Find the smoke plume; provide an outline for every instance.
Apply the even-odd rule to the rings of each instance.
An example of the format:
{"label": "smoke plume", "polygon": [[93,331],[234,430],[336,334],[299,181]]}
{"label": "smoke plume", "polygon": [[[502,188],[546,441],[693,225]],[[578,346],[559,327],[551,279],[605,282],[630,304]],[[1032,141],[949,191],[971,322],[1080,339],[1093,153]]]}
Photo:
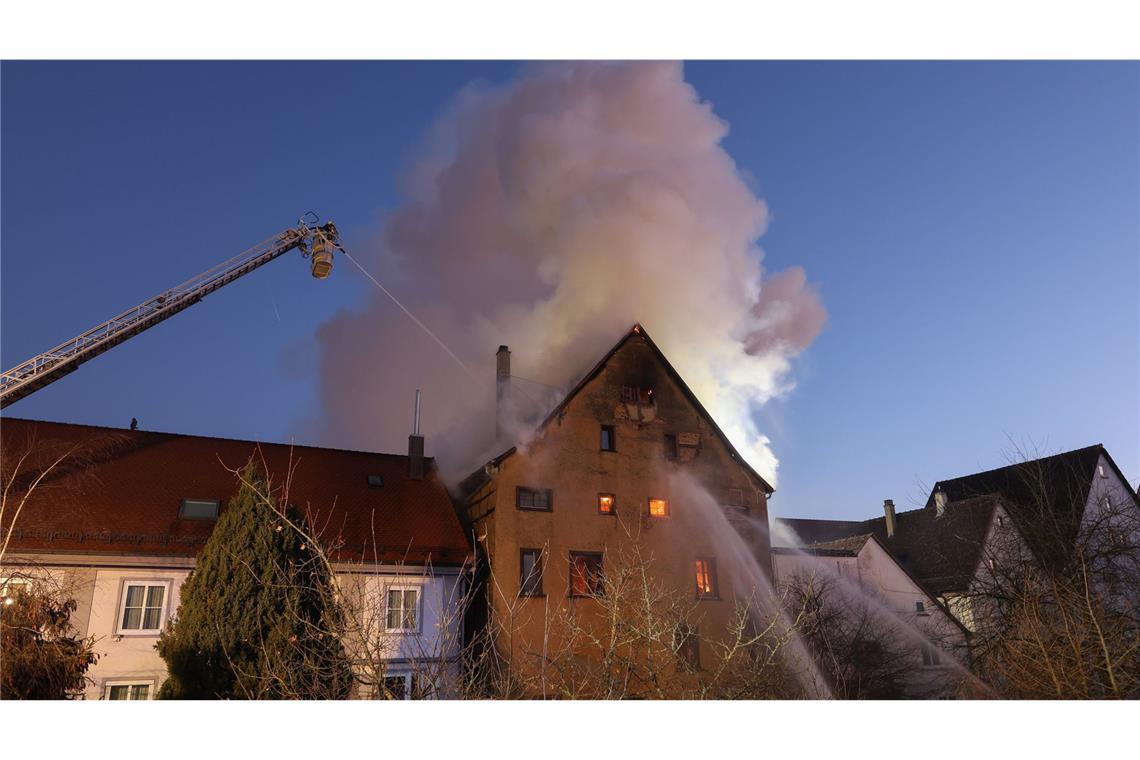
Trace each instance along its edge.
{"label": "smoke plume", "polygon": [[323,438],[370,449],[401,451],[409,428],[414,389],[424,389],[424,428],[429,450],[457,472],[477,464],[493,435],[494,352],[501,343],[512,348],[515,387],[538,403],[547,402],[578,379],[633,324],[640,321],[751,464],[774,483],[777,463],[753,417],[756,406],[790,389],[790,360],[820,332],[827,313],[799,267],[766,278],[757,244],[769,215],[721,144],[729,128],[685,81],[680,63],[591,63],[533,66],[504,86],[473,85],[459,93],[429,132],[401,180],[402,203],[385,218],[374,247],[353,254],[469,365],[476,379],[469,377],[378,290],[361,311],[343,311],[318,329]]}

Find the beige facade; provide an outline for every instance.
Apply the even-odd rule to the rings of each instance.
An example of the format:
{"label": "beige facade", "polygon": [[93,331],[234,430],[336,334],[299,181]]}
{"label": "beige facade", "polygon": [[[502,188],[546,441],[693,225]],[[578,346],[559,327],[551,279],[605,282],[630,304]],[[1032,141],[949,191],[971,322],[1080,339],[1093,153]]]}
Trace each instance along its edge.
{"label": "beige facade", "polygon": [[[112,687],[129,687],[133,698],[153,699],[167,676],[165,664],[155,649],[161,629],[178,613],[181,586],[193,568],[193,559],[171,557],[26,554],[14,554],[6,557],[0,581],[12,576],[34,583],[47,583],[78,603],[71,620],[78,636],[94,638],[98,660],[87,672],[89,683],[81,696],[85,699],[110,699]],[[363,567],[356,564],[337,573],[337,583],[353,608],[348,614],[367,629],[371,650],[365,656],[384,660],[384,678],[398,679],[416,676],[434,681],[436,694],[446,695],[454,686],[462,638],[461,610],[464,585],[459,569],[398,566]],[[140,619],[124,627],[125,604],[129,587],[162,588],[161,597],[149,619]],[[390,589],[412,591],[415,608],[406,627],[403,619],[390,626],[386,600]],[[412,695],[411,681],[402,692]],[[344,642],[351,649],[355,641]]]}

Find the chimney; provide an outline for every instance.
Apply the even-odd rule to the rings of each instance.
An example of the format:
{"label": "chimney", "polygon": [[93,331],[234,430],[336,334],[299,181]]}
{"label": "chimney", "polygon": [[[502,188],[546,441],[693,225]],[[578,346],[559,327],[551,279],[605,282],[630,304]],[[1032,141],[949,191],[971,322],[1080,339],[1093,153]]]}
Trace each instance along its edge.
{"label": "chimney", "polygon": [[893,500],[885,499],[883,507],[884,509],[887,538],[892,538],[896,531],[896,518]]}
{"label": "chimney", "polygon": [[416,389],[413,423],[413,432],[408,439],[409,477],[413,480],[423,480],[425,468],[424,449],[424,438],[420,433],[421,391]]}
{"label": "chimney", "polygon": [[500,345],[496,355],[496,442],[501,443],[504,437],[503,420],[510,391],[511,365],[510,361],[511,357],[509,347],[505,345]]}
{"label": "chimney", "polygon": [[943,517],[948,500],[946,493],[938,485],[934,493],[934,504],[936,512],[936,517]]}

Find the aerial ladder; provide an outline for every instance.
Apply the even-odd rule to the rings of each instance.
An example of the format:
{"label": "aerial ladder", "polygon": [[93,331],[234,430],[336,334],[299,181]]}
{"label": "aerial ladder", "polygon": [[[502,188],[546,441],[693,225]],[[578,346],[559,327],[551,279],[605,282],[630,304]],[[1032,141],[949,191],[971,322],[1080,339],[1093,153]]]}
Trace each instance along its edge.
{"label": "aerial ladder", "polygon": [[0,375],[0,408],[4,408],[72,372],[85,362],[197,303],[209,294],[290,251],[298,248],[309,261],[312,277],[323,280],[331,273],[334,250],[344,252],[337,229],[331,221],[318,226],[319,219],[311,212],[300,219],[296,227],[289,228],[175,287],[167,290],[58,346],[34,357]]}

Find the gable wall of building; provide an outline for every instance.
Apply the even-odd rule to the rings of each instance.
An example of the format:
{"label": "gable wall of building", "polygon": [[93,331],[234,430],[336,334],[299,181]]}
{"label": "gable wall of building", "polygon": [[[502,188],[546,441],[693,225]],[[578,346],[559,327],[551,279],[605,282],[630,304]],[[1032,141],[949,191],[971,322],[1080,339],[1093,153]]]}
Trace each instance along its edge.
{"label": "gable wall of building", "polygon": [[[737,462],[662,367],[648,345],[635,337],[627,342],[532,443],[503,460],[492,481],[473,498],[490,498],[494,511],[475,525],[496,575],[492,590],[492,610],[502,620],[511,619],[518,632],[516,648],[542,652],[552,608],[568,605],[583,611],[596,603],[588,599],[569,599],[570,552],[601,552],[610,566],[636,541],[652,557],[654,574],[695,602],[695,559],[715,558],[719,600],[699,601],[702,645],[726,624],[736,595],[749,595],[747,575],[735,571],[723,539],[727,513],[736,521],[746,517],[756,525],[767,525],[766,495],[756,480]],[[543,597],[519,597],[521,549],[544,549]],[[518,508],[518,488],[551,489],[552,505],[548,512]],[[766,529],[751,531],[757,567],[770,568]],[[623,387],[652,391],[652,403],[623,403]],[[599,494],[615,495],[617,516],[598,514]],[[649,498],[668,499],[668,517],[649,517]],[[616,451],[601,451],[601,426],[613,426]],[[674,461],[666,458],[665,434],[678,436],[678,455]],[[717,504],[743,500],[743,508],[724,508]]]}

